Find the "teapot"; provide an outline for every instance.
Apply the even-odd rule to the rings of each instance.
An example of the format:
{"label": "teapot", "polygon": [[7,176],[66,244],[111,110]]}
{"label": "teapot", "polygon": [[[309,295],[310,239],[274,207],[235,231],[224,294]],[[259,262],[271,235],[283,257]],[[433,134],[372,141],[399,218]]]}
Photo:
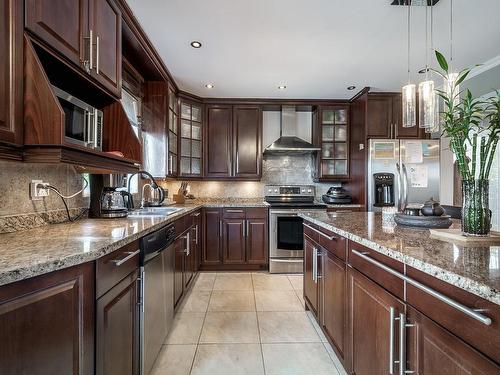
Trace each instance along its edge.
{"label": "teapot", "polygon": [[429,199],[431,200],[426,201],[421,209],[421,211],[422,215],[427,216],[441,216],[445,213],[443,208],[438,201],[436,201],[432,198]]}

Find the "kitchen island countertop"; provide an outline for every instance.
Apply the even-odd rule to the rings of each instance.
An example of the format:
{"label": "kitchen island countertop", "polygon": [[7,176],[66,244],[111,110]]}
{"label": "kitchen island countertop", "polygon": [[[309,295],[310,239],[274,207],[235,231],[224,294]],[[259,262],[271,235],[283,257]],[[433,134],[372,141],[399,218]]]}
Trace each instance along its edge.
{"label": "kitchen island countertop", "polygon": [[[323,228],[404,263],[405,264],[492,302],[500,305],[500,246],[467,247],[462,244],[447,242],[430,237],[430,232],[426,229],[407,228],[398,226],[392,227],[383,227],[381,215],[370,212],[338,213],[315,212],[311,211],[298,214],[304,219]],[[459,227],[460,223],[454,220],[453,227]]]}

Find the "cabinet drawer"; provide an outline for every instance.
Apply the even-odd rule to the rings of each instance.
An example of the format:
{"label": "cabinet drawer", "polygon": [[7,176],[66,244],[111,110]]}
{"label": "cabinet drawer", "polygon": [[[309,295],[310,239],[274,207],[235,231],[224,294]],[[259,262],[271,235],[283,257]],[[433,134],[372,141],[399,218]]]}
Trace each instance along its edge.
{"label": "cabinet drawer", "polygon": [[98,298],[104,294],[115,285],[124,278],[139,267],[139,261],[140,257],[139,252],[139,241],[137,240],[101,258],[96,261],[96,298]]}
{"label": "cabinet drawer", "polygon": [[192,223],[192,217],[188,214],[178,219],[174,222],[175,228],[176,236],[178,236],[184,232],[185,230],[189,228],[191,223]]}
{"label": "cabinet drawer", "polygon": [[353,241],[348,241],[348,263],[361,272],[399,298],[404,299],[404,281],[400,278],[371,263],[363,257],[356,254],[355,251],[360,253],[364,256],[368,257],[402,274],[404,273],[404,265],[400,262],[365,247]]}
{"label": "cabinet drawer", "polygon": [[236,208],[224,208],[223,211],[223,218],[245,218],[246,213],[244,208],[240,208],[234,207]]}
{"label": "cabinet drawer", "polygon": [[461,311],[438,298],[412,285],[407,282],[407,302],[445,328],[498,363],[500,363],[500,306],[479,297],[415,269],[407,266],[407,277],[412,279],[464,306],[471,309],[478,309],[480,314],[491,319],[491,325],[487,325]]}
{"label": "cabinet drawer", "polygon": [[346,260],[346,239],[334,233],[323,228],[313,224],[309,222],[304,222],[304,233],[325,249],[326,249],[342,260]]}
{"label": "cabinet drawer", "polygon": [[251,208],[246,208],[246,217],[247,219],[258,218],[266,218],[267,220],[268,214],[268,209],[266,208],[249,207]]}

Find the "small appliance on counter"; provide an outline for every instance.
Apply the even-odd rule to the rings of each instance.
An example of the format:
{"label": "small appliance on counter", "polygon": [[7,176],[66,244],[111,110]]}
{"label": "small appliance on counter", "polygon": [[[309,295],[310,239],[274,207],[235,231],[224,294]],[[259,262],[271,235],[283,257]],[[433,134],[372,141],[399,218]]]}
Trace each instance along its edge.
{"label": "small appliance on counter", "polygon": [[94,218],[120,218],[128,216],[127,202],[130,198],[127,192],[116,190],[121,187],[120,178],[115,175],[105,175],[91,174],[89,179],[90,191],[90,202],[89,217]]}
{"label": "small appliance on counter", "polygon": [[[143,185],[142,192],[143,201],[141,202],[143,207],[159,207],[163,205],[163,203],[168,196],[168,191],[159,186],[154,187],[148,183]],[[145,196],[144,191],[146,187],[150,187],[150,196],[148,197]]]}
{"label": "small appliance on counter", "polygon": [[352,198],[343,187],[339,186],[334,186],[336,187],[330,187],[326,194],[325,193],[322,197],[323,202],[327,204],[348,204],[352,203]]}
{"label": "small appliance on counter", "polygon": [[395,205],[394,198],[394,174],[390,173],[373,173],[374,187],[374,198],[375,196],[373,207],[391,207]]}

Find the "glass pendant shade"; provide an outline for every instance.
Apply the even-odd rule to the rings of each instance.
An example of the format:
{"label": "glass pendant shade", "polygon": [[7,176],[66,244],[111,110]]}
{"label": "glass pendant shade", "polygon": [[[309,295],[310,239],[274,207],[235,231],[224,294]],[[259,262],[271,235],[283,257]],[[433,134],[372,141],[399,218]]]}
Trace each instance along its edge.
{"label": "glass pendant shade", "polygon": [[435,124],[436,117],[435,116],[435,106],[436,102],[435,97],[434,82],[430,80],[428,81],[420,82],[418,90],[419,98],[419,128],[433,129]]}
{"label": "glass pendant shade", "polygon": [[455,83],[458,77],[458,73],[448,73],[447,78],[444,79],[444,85],[446,93],[446,96],[449,98],[453,96],[453,102],[456,107],[458,105],[460,101],[460,97],[459,93],[460,93],[459,85],[455,86]]}
{"label": "glass pendant shade", "polygon": [[402,127],[411,127],[416,126],[416,88],[415,84],[408,84],[402,88],[402,110],[403,118]]}

